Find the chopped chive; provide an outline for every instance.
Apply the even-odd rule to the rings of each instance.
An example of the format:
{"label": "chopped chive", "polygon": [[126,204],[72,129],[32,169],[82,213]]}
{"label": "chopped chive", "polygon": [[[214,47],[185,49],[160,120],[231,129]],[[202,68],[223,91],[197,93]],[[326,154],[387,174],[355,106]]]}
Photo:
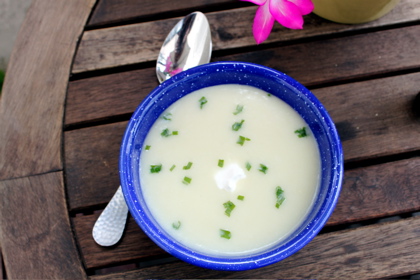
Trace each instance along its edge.
{"label": "chopped chive", "polygon": [[231,237],[231,232],[227,230],[221,229],[220,230],[220,236],[223,238],[230,239]]}
{"label": "chopped chive", "polygon": [[178,131],[174,131],[173,130],[172,135],[178,135]]}
{"label": "chopped chive", "polygon": [[218,161],[218,166],[222,168],[224,165],[224,160],[220,159]]}
{"label": "chopped chive", "polygon": [[268,167],[263,164],[260,164],[260,168],[258,170],[263,173],[266,174],[268,169]]}
{"label": "chopped chive", "polygon": [[168,128],[164,129],[161,133],[161,136],[165,137],[169,137],[171,134]]}
{"label": "chopped chive", "polygon": [[252,167],[250,163],[248,161],[246,164],[246,168],[249,172]]}
{"label": "chopped chive", "polygon": [[283,194],[284,192],[282,188],[278,186],[276,188],[276,205],[275,203],[276,208],[279,208],[282,203],[284,202],[285,198]]}
{"label": "chopped chive", "polygon": [[231,213],[235,207],[235,204],[233,202],[229,201],[227,203],[226,201],[223,205],[225,208],[225,213],[229,218],[231,214]]}
{"label": "chopped chive", "polygon": [[245,141],[249,141],[252,140],[248,138],[243,136],[239,136],[239,137],[236,143],[240,144],[242,146],[244,145]]}
{"label": "chopped chive", "polygon": [[173,171],[175,169],[176,165],[175,164],[171,166],[170,171]]}
{"label": "chopped chive", "polygon": [[188,177],[184,177],[183,181],[181,182],[186,185],[190,184],[192,179]]}
{"label": "chopped chive", "polygon": [[299,138],[302,138],[307,136],[306,127],[303,127],[300,129],[295,130],[295,132]]}
{"label": "chopped chive", "polygon": [[181,222],[179,221],[172,223],[172,227],[177,230],[180,228],[181,224]]}
{"label": "chopped chive", "polygon": [[243,201],[244,200],[244,196],[240,195],[238,195],[237,199]]}
{"label": "chopped chive", "polygon": [[189,163],[182,168],[185,170],[187,170],[191,168],[193,163],[191,162],[187,162]]}
{"label": "chopped chive", "polygon": [[172,120],[172,114],[168,112],[169,113],[166,113],[161,117],[165,120],[170,120],[168,121]]}
{"label": "chopped chive", "polygon": [[200,101],[199,99],[200,105],[200,109],[202,109],[204,105],[208,102],[206,98],[204,97],[205,96],[201,97]]}
{"label": "chopped chive", "polygon": [[161,171],[162,165],[160,164],[158,165],[151,165],[150,172],[153,173],[159,173]]}
{"label": "chopped chive", "polygon": [[145,148],[145,150],[150,150],[151,146],[150,145],[146,145]]}
{"label": "chopped chive", "polygon": [[267,93],[267,96],[271,97],[271,94],[269,93]]}
{"label": "chopped chive", "polygon": [[244,123],[244,120],[241,120],[241,122],[235,122],[232,126],[232,130],[237,131],[241,128],[243,123]]}
{"label": "chopped chive", "polygon": [[239,103],[236,107],[235,112],[234,110],[233,114],[236,115],[242,112],[244,106],[243,105],[239,105]]}

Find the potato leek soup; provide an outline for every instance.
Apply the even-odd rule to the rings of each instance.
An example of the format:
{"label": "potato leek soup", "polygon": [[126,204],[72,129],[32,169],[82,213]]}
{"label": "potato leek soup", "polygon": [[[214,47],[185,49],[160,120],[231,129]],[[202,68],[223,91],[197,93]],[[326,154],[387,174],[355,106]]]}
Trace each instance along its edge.
{"label": "potato leek soup", "polygon": [[254,87],[234,84],[227,84],[204,88],[188,94],[170,106],[154,123],[145,140],[140,165],[141,187],[145,201],[153,216],[166,232],[191,249],[217,256],[244,255],[261,251],[288,237],[301,223],[310,210],[319,187],[320,157],[316,141],[310,129],[301,116],[282,100]]}

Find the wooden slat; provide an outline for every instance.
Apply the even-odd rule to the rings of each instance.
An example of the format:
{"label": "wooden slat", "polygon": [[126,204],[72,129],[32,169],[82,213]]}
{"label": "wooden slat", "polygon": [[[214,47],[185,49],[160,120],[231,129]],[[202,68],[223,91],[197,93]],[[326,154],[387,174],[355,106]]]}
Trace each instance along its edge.
{"label": "wooden slat", "polygon": [[[420,41],[417,36],[420,32],[420,26],[404,28],[348,37],[280,47],[261,51],[223,57],[218,57],[214,60],[232,60],[253,62],[271,67],[287,74],[307,86],[365,76],[420,67]],[[68,90],[67,105],[65,120],[66,124],[78,123],[118,115],[131,113],[145,96],[158,84],[155,74],[155,69],[145,69],[103,76],[71,82]]]}
{"label": "wooden slat", "polygon": [[78,38],[81,33],[95,0],[63,1],[44,1],[40,0],[33,3],[26,16],[12,53],[3,88],[0,105],[0,179],[12,178],[48,172],[52,170],[62,169],[61,152],[61,142],[65,96],[72,62]]}
{"label": "wooden slat", "polygon": [[[75,60],[72,72],[77,73],[156,60],[160,47],[168,33],[179,19],[170,19],[89,31],[84,33]],[[305,26],[303,30],[289,30],[276,23],[270,36],[264,43],[282,42],[328,34],[336,34],[349,31],[362,30],[369,28],[416,21],[420,19],[420,2],[416,0],[403,0],[396,8],[387,15],[380,19],[366,24],[352,25],[337,24],[320,18],[312,14],[305,17]],[[212,29],[213,50],[231,49],[248,46],[256,46],[252,33],[252,24],[256,7],[247,7],[223,12],[208,13],[207,16]]]}
{"label": "wooden slat", "polygon": [[[334,225],[364,220],[420,210],[420,191],[418,187],[420,183],[420,158],[405,160],[346,171],[341,194],[336,209],[326,225]],[[99,214],[90,215],[88,216],[80,216],[73,218],[76,235],[86,268],[99,267],[130,260],[143,259],[149,257],[162,255],[163,251],[148,238],[137,225],[132,217],[128,218],[127,231],[118,245],[111,249],[98,246],[91,237],[92,228]]]}
{"label": "wooden slat", "polygon": [[23,178],[0,181],[0,237],[6,272],[9,279],[82,279],[87,278],[75,245],[68,215],[65,198],[62,172],[57,172]]}
{"label": "wooden slat", "polygon": [[[411,105],[419,91],[420,73],[412,74],[374,80],[320,89],[313,91],[324,105],[337,125],[343,144],[346,162],[411,151],[420,150],[420,131],[417,119],[413,117]],[[66,174],[70,209],[76,209],[104,203],[107,203],[119,184],[118,169],[118,160],[120,144],[125,128],[126,122],[125,122],[65,132],[65,152]],[[95,149],[91,148],[92,143],[95,143]]]}
{"label": "wooden slat", "polygon": [[300,251],[294,255],[278,263],[262,268],[248,271],[234,272],[227,272],[205,269],[193,266],[183,262],[179,262],[142,269],[135,271],[91,277],[91,279],[101,280],[121,278],[127,279],[170,278],[182,279],[187,278],[262,278],[285,279],[343,279],[352,278],[356,279],[387,278],[418,273],[420,269],[418,261],[420,257],[420,217],[363,227],[352,230],[343,231],[320,235]]}
{"label": "wooden slat", "polygon": [[91,17],[87,26],[91,27],[106,24],[114,24],[123,21],[131,20],[145,16],[150,17],[170,12],[172,13],[187,10],[191,11],[214,6],[235,3],[239,5],[237,0],[196,0],[192,2],[189,0],[180,0],[176,1],[168,0],[141,0],[143,1],[135,0],[100,0],[97,5]]}

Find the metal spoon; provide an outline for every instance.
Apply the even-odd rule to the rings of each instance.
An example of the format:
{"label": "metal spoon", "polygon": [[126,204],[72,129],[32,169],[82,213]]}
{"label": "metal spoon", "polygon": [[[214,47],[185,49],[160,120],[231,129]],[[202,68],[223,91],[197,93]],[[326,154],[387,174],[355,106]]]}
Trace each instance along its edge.
{"label": "metal spoon", "polygon": [[[176,74],[192,67],[210,62],[212,47],[211,34],[209,24],[204,14],[200,12],[195,12],[188,15],[177,23],[167,36],[161,48],[157,61],[156,71],[157,77],[160,83],[168,79]],[[121,187],[120,185],[109,203],[99,217],[94,226],[92,232],[93,237],[96,243],[102,246],[111,246],[117,243],[123,234],[127,218],[128,208],[125,202]]]}

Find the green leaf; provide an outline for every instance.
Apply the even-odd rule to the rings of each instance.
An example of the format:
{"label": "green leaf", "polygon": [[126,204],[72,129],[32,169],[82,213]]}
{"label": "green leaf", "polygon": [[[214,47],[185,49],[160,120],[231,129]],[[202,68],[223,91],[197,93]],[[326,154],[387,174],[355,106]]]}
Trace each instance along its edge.
{"label": "green leaf", "polygon": [[180,228],[181,224],[181,222],[179,221],[172,223],[172,227],[177,230]]}
{"label": "green leaf", "polygon": [[4,71],[0,69],[0,92],[2,91],[2,87],[4,82],[5,74],[5,72]]}
{"label": "green leaf", "polygon": [[306,127],[303,127],[300,129],[295,130],[295,132],[299,138],[302,138],[308,136],[307,132],[306,131]]}
{"label": "green leaf", "polygon": [[236,107],[235,112],[234,110],[233,114],[236,115],[242,112],[244,107],[243,105],[239,105],[239,103]]}
{"label": "green leaf", "polygon": [[166,137],[168,137],[172,135],[168,128],[164,129],[161,133],[161,136]]}
{"label": "green leaf", "polygon": [[150,150],[151,146],[150,145],[146,145],[145,148],[145,150]]}
{"label": "green leaf", "polygon": [[161,171],[162,167],[162,165],[160,164],[158,165],[151,165],[150,172],[153,173],[159,173]]}
{"label": "green leaf", "polygon": [[185,170],[187,170],[191,168],[193,164],[192,162],[187,162],[189,163],[182,168]]}
{"label": "green leaf", "polygon": [[172,114],[168,112],[169,113],[165,113],[162,117],[164,120],[168,120],[168,121],[172,120]]}
{"label": "green leaf", "polygon": [[276,189],[276,208],[279,208],[284,201],[285,200],[284,193],[283,189],[281,187],[277,186]]}
{"label": "green leaf", "polygon": [[252,167],[250,163],[248,161],[246,164],[246,168],[249,172]]}
{"label": "green leaf", "polygon": [[204,105],[208,102],[206,98],[204,96],[202,97],[201,97],[199,101],[200,103],[200,109],[202,109]]}
{"label": "green leaf", "polygon": [[244,145],[245,141],[249,141],[252,139],[243,136],[239,136],[239,137],[236,143],[242,146]]}
{"label": "green leaf", "polygon": [[240,195],[238,195],[237,199],[243,201],[244,200],[244,196]]}
{"label": "green leaf", "polygon": [[230,201],[226,202],[222,205],[225,207],[225,213],[229,218],[231,214],[231,213],[235,207],[236,207],[234,203]]}
{"label": "green leaf", "polygon": [[224,165],[224,160],[220,159],[218,161],[218,166],[222,168]]}
{"label": "green leaf", "polygon": [[171,172],[175,169],[176,165],[175,164],[171,166],[170,170]]}
{"label": "green leaf", "polygon": [[221,229],[220,230],[220,235],[222,238],[229,239],[231,238],[231,232],[227,230]]}
{"label": "green leaf", "polygon": [[258,170],[263,173],[266,174],[268,169],[268,167],[263,164],[260,164],[260,168]]}
{"label": "green leaf", "polygon": [[241,128],[243,123],[244,123],[244,120],[241,120],[241,122],[235,122],[232,126],[232,130],[237,131]]}
{"label": "green leaf", "polygon": [[181,182],[186,185],[190,184],[192,179],[189,177],[184,177],[183,181]]}

